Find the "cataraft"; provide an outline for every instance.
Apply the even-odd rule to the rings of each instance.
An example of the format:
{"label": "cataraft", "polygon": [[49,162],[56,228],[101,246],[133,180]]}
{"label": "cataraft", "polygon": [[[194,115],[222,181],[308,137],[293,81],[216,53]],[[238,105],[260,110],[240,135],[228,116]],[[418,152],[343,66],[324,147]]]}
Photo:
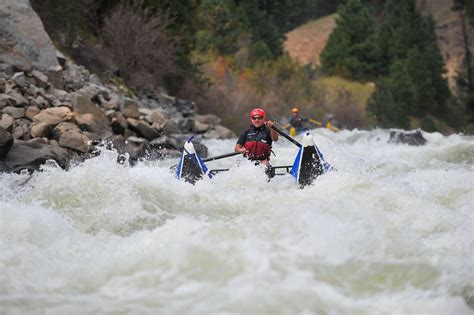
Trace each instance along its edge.
{"label": "cataraft", "polygon": [[[323,155],[314,142],[311,134],[307,130],[304,134],[302,144],[289,136],[274,126],[271,127],[273,129],[300,148],[299,149],[294,160],[293,165],[283,166],[273,166],[273,172],[278,169],[285,169],[286,173],[278,173],[275,175],[283,175],[287,173],[293,176],[301,188],[308,185],[312,184],[317,177],[335,169],[325,160]],[[210,169],[206,166],[205,162],[216,160],[242,154],[234,152],[205,159],[202,159],[196,151],[192,142],[192,137],[185,142],[181,158],[178,164],[171,167],[176,169],[176,175],[178,179],[182,179],[189,183],[193,184],[207,176],[211,178],[219,172],[227,171],[230,169]]]}

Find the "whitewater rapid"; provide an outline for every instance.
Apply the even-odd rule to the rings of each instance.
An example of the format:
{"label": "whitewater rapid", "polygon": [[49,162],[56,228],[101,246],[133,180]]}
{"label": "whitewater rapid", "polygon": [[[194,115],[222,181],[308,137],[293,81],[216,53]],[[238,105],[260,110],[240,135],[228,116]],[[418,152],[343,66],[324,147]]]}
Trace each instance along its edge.
{"label": "whitewater rapid", "polygon": [[[331,132],[319,129],[312,132],[315,142],[337,171],[322,176],[310,187],[299,189],[291,176],[278,176],[268,183],[263,170],[238,156],[206,163],[211,168],[232,167],[230,171],[192,185],[176,180],[168,167],[178,161],[145,162],[133,167],[116,163],[117,153],[108,150],[66,172],[50,163],[42,172],[31,175],[0,174],[0,314],[358,314],[474,314],[474,137],[459,135],[443,136],[437,133],[424,133],[428,144],[418,147],[387,143],[389,130]],[[290,165],[298,151],[294,145],[282,138],[274,146],[273,165]],[[232,152],[235,140],[206,140],[210,155]]]}

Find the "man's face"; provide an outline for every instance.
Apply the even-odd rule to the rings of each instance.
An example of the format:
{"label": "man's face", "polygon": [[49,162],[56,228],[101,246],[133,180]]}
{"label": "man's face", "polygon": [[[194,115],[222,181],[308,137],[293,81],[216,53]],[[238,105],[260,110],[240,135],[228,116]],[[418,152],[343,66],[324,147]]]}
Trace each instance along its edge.
{"label": "man's face", "polygon": [[264,120],[262,116],[258,116],[256,115],[251,117],[251,121],[253,125],[253,126],[258,127],[262,126],[264,124]]}

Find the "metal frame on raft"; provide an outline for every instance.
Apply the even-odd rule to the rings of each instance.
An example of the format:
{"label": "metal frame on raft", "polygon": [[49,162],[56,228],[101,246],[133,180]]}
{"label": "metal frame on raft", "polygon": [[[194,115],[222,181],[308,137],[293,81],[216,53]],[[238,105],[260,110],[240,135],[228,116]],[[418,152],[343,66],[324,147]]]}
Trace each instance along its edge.
{"label": "metal frame on raft", "polygon": [[[302,188],[313,183],[317,177],[334,169],[324,158],[324,156],[315,144],[312,136],[308,130],[305,133],[302,144],[286,134],[275,126],[270,127],[294,144],[300,148],[294,160],[293,165],[281,166],[273,166],[273,171],[279,169],[285,169],[287,173],[277,173],[274,175],[284,175],[288,173],[292,175],[300,186]],[[242,154],[235,152],[202,159],[196,151],[192,142],[193,136],[185,142],[182,155],[178,164],[171,167],[176,169],[176,178],[183,179],[187,182],[193,184],[207,176],[211,178],[220,172],[228,171],[228,168],[218,169],[209,169],[204,162],[213,161]]]}

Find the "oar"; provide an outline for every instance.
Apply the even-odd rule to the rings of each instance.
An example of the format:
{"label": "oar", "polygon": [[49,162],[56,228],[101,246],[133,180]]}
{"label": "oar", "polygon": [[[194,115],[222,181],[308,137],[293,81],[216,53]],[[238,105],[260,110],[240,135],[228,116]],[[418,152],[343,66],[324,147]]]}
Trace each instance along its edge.
{"label": "oar", "polygon": [[308,119],[308,121],[318,126],[322,126],[322,123],[316,120],[312,119]]}
{"label": "oar", "polygon": [[204,159],[201,161],[205,162],[217,160],[229,157],[241,154],[243,153],[237,152],[231,152],[233,153],[229,153],[216,156]]}
{"label": "oar", "polygon": [[327,128],[328,129],[336,132],[340,130],[339,129],[331,125],[329,126],[323,126],[322,123],[316,120],[312,119],[308,119],[309,122],[315,125]]}
{"label": "oar", "polygon": [[300,143],[288,135],[278,128],[275,126],[273,124],[271,128],[277,132],[282,136],[297,146],[299,147],[303,146]]}
{"label": "oar", "polygon": [[[204,159],[201,161],[205,162],[217,160],[229,157],[241,154],[240,152],[231,152],[233,153],[229,153],[216,156]],[[169,167],[172,169],[178,166],[178,164],[173,165]]]}

